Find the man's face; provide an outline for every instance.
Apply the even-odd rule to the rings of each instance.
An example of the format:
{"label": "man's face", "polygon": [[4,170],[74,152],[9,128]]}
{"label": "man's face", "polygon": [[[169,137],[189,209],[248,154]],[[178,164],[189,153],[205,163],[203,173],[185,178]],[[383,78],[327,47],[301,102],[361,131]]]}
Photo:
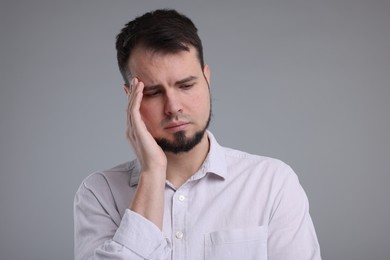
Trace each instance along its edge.
{"label": "man's face", "polygon": [[142,118],[147,128],[151,134],[165,151],[177,153],[190,150],[200,142],[208,125],[211,110],[209,85],[210,73],[209,68],[207,65],[202,69],[200,65],[196,50],[191,46],[189,52],[181,51],[177,53],[170,54],[155,52],[139,47],[134,50],[129,61],[129,68],[132,75],[141,81],[145,84],[140,110]]}

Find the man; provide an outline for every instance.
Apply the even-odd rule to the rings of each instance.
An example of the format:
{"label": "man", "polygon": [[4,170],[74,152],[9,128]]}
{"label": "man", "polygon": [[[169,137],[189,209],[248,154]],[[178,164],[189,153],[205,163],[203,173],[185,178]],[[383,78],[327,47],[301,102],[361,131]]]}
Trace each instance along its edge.
{"label": "man", "polygon": [[126,136],[136,154],[137,159],[106,171],[94,173],[85,179],[75,196],[75,259],[250,259],[291,260],[320,259],[320,251],[313,225],[308,210],[308,200],[292,169],[278,160],[253,155],[220,146],[212,134],[207,130],[211,114],[210,89],[210,68],[204,64],[202,46],[195,27],[191,20],[173,10],[157,10],[145,14],[128,23],[118,35],[116,44],[119,67],[125,82],[124,90],[128,97],[128,115]]}

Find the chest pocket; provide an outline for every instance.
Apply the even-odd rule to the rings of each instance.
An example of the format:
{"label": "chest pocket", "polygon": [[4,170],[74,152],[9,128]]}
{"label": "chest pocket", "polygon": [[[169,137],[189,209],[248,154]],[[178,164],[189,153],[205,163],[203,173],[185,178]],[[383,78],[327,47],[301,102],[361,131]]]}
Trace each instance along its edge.
{"label": "chest pocket", "polygon": [[248,228],[217,231],[205,235],[205,260],[240,260],[238,259],[247,260],[267,260],[267,231],[266,227],[260,226]]}

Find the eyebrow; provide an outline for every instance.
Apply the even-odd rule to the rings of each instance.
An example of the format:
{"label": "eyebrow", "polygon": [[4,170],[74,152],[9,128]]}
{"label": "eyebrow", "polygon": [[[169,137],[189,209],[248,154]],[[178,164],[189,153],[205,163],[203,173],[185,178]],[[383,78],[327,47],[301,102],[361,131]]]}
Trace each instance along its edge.
{"label": "eyebrow", "polygon": [[188,77],[183,79],[176,82],[175,85],[179,85],[195,80],[197,80],[197,77],[195,76],[190,76]]}
{"label": "eyebrow", "polygon": [[[195,76],[189,76],[185,78],[177,81],[176,80],[175,85],[180,85],[191,81],[196,80],[199,78]],[[160,84],[157,84],[153,85],[145,85],[144,87],[144,91],[149,91],[161,88],[163,86]]]}

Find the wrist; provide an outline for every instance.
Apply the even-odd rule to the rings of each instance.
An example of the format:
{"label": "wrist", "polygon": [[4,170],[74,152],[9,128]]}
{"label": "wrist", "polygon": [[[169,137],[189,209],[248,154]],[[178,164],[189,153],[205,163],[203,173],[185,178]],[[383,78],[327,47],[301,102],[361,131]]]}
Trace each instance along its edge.
{"label": "wrist", "polygon": [[141,169],[140,176],[140,180],[142,180],[144,182],[152,185],[156,183],[163,182],[165,183],[166,177],[166,168],[164,167],[160,167],[162,168],[155,168],[151,169],[149,168],[145,168]]}

